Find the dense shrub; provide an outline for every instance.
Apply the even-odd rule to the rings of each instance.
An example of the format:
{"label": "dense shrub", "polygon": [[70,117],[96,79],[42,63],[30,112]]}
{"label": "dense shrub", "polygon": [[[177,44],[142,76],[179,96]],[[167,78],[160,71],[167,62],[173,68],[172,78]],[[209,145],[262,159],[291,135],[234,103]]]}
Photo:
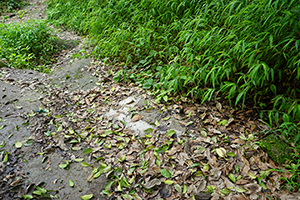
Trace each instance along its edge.
{"label": "dense shrub", "polygon": [[[79,1],[75,0],[50,0],[48,16],[52,23],[69,28],[90,36],[92,42],[95,46],[94,53],[99,58],[111,57],[124,63],[124,69],[115,75],[116,80],[127,74],[128,78],[142,84],[145,89],[153,88],[152,92],[158,94],[158,99],[168,99],[167,95],[174,93],[191,96],[202,101],[208,100],[216,93],[224,96],[236,105],[240,103],[244,104],[247,98],[253,105],[271,110],[265,117],[270,120],[270,125],[285,123],[282,132],[288,129],[297,130],[289,132],[289,138],[294,140],[295,144],[298,142],[300,135],[297,123],[300,118],[300,55],[299,51],[300,41],[300,2],[296,0],[205,0],[155,0],[112,0],[108,1],[94,0]],[[128,70],[138,70],[138,73],[128,73]]]}
{"label": "dense shrub", "polygon": [[34,69],[38,69],[43,65],[48,63],[51,61],[51,57],[54,52],[53,39],[54,39],[51,35],[51,31],[44,22],[34,20],[36,21],[29,21],[25,23],[17,24],[18,23],[8,24],[4,24],[0,23],[0,59],[6,62],[9,67],[23,68]]}

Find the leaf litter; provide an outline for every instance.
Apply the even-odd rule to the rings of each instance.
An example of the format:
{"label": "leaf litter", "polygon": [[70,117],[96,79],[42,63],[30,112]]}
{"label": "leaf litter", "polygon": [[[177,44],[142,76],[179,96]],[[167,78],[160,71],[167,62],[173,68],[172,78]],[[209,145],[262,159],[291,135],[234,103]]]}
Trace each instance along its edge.
{"label": "leaf litter", "polygon": [[[126,128],[126,124],[112,117],[106,117],[106,113],[112,108],[118,111],[118,102],[134,95],[148,98],[152,102],[151,97],[147,96],[144,91],[133,84],[126,86],[114,83],[112,78],[105,70],[110,67],[94,62],[93,74],[99,78],[98,87],[85,91],[81,90],[70,92],[63,88],[49,88],[48,95],[43,101],[43,109],[47,112],[29,116],[38,122],[32,129],[36,136],[36,140],[45,145],[50,144],[66,151],[78,150],[98,161],[96,165],[91,165],[80,158],[76,158],[72,161],[66,160],[60,164],[60,168],[67,168],[74,162],[81,162],[82,167],[89,167],[93,169],[90,177],[85,177],[89,182],[105,173],[108,181],[101,190],[102,194],[120,199],[158,199],[162,198],[173,199],[277,199],[284,195],[292,198],[296,197],[281,190],[283,181],[279,178],[284,175],[273,169],[278,167],[261,149],[255,142],[259,136],[259,132],[264,130],[254,111],[250,109],[246,112],[234,109],[220,102],[213,102],[200,104],[182,101],[164,104],[154,104],[158,109],[164,110],[160,117],[155,119],[152,123],[157,129],[148,128],[144,130],[144,135]],[[169,121],[170,117],[179,121],[186,130],[184,134],[178,136],[173,129],[164,130],[160,121]],[[144,118],[139,112],[148,107],[136,105],[128,110],[132,123]],[[92,194],[80,197],[84,199],[92,198]],[[56,126],[54,131],[49,129],[50,125]],[[53,131],[49,136],[45,137],[45,133]],[[70,179],[70,186],[73,185]]]}

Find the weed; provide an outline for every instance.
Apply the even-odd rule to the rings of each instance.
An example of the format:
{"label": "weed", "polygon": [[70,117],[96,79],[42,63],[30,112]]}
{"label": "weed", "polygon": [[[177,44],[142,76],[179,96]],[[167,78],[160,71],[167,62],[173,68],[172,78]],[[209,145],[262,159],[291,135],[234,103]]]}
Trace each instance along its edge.
{"label": "weed", "polygon": [[[295,189],[299,191],[300,191],[300,158],[299,154],[295,154],[294,156],[296,157],[295,159],[290,161],[288,164],[284,165],[284,167],[293,175],[289,178],[281,177],[286,183],[287,184],[283,187],[287,187],[288,191]],[[278,169],[278,171],[286,173],[282,170],[282,169]]]}
{"label": "weed", "polygon": [[49,64],[51,61],[51,57],[55,51],[54,45],[53,43],[54,37],[51,36],[51,32],[45,23],[41,21],[35,20],[20,24],[15,23],[13,24],[0,24],[0,59],[4,61],[8,67],[24,68],[31,69],[36,69],[39,71],[48,71],[44,64]]}
{"label": "weed", "polygon": [[[299,20],[297,13],[300,7],[300,2],[294,1],[271,0],[262,2],[258,0],[240,1],[217,0],[209,1],[189,1],[183,0],[161,1],[129,1],[125,0],[117,1],[80,1],[70,0],[62,2],[57,0],[51,0],[49,6],[48,17],[53,24],[69,28],[90,36],[91,43],[95,45],[94,54],[99,58],[112,57],[126,63],[128,74],[132,73],[132,69],[146,70],[150,69],[161,74],[154,80],[160,84],[164,90],[181,91],[203,101],[210,100],[213,94],[217,92],[227,96],[229,101],[236,105],[240,102],[245,103],[246,99],[251,98],[255,104],[260,104],[266,95],[276,97],[283,94],[282,98],[290,97],[294,98],[299,97],[300,61],[299,49],[300,37],[298,32]],[[152,89],[156,84],[151,84],[153,77],[149,77],[145,89],[150,84]],[[156,65],[160,66],[159,71],[150,67]]]}
{"label": "weed", "polygon": [[28,2],[23,0],[1,0],[0,5],[0,13],[11,12],[12,12],[17,9],[18,9],[27,4],[28,4]]}

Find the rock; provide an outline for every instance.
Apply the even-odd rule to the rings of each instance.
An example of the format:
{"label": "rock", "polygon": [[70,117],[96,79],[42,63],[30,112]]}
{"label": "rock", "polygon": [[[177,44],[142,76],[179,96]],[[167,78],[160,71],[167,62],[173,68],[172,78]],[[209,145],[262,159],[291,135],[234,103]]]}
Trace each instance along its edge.
{"label": "rock", "polygon": [[195,194],[195,196],[196,200],[207,200],[211,199],[211,194],[207,193],[199,193]]}

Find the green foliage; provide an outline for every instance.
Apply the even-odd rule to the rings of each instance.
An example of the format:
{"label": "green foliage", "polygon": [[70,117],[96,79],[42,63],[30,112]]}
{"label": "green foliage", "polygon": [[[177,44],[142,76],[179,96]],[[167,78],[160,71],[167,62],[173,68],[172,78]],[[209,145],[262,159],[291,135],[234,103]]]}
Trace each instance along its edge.
{"label": "green foliage", "polygon": [[168,96],[178,94],[191,97],[202,102],[212,99],[217,94],[222,95],[233,105],[244,105],[246,101],[259,108],[265,109],[260,116],[268,122],[273,131],[281,132],[287,141],[294,143],[295,147],[300,147],[300,133],[299,129],[300,111],[300,55],[299,51],[300,41],[300,2],[296,0],[207,0],[155,0],[131,0],[86,0],[82,1],[72,0],[50,0],[48,16],[51,23],[77,31],[81,34],[88,35],[91,44],[95,47],[93,53],[97,58],[106,59],[111,58],[121,64],[120,71],[116,73],[114,77],[116,81],[134,81],[144,88],[151,90],[158,100],[168,100]]}
{"label": "green foliage", "polygon": [[0,5],[0,13],[7,12],[12,12],[13,10],[18,9],[27,4],[29,2],[22,0],[1,0]]}
{"label": "green foliage", "polygon": [[51,35],[51,31],[44,22],[35,20],[20,24],[15,23],[13,24],[4,24],[0,23],[0,60],[4,60],[8,67],[24,68],[31,69],[36,69],[40,71],[45,71],[46,69],[43,65],[50,63],[52,54],[55,52],[54,45],[53,43],[54,39]]}
{"label": "green foliage", "polygon": [[[295,157],[295,159],[294,160],[289,162],[288,164],[284,165],[284,166],[292,175],[292,176],[288,178],[282,177],[281,178],[288,184],[284,187],[287,187],[288,191],[295,190],[293,189],[298,190],[299,193],[300,191],[300,158],[299,153],[298,151],[298,155],[294,155]],[[282,169],[278,169],[278,171],[285,173]]]}
{"label": "green foliage", "polygon": [[272,0],[266,1],[253,0],[233,1],[226,0],[200,1],[174,0],[170,1],[130,1],[126,0],[116,1],[80,1],[71,0],[65,1],[51,0],[49,5],[50,9],[48,16],[52,23],[75,30],[82,34],[89,34],[95,47],[94,54],[99,57],[113,57],[126,63],[132,70],[136,69],[145,70],[151,69],[158,83],[163,87],[158,90],[178,91],[205,100],[209,100],[215,91],[226,96],[231,103],[233,99],[236,106],[238,102],[244,103],[247,98],[252,98],[256,104],[266,98],[270,100],[278,95],[296,97],[300,87],[300,60],[299,49],[300,37],[299,30],[300,26],[299,21],[300,4],[297,0],[291,1]]}

